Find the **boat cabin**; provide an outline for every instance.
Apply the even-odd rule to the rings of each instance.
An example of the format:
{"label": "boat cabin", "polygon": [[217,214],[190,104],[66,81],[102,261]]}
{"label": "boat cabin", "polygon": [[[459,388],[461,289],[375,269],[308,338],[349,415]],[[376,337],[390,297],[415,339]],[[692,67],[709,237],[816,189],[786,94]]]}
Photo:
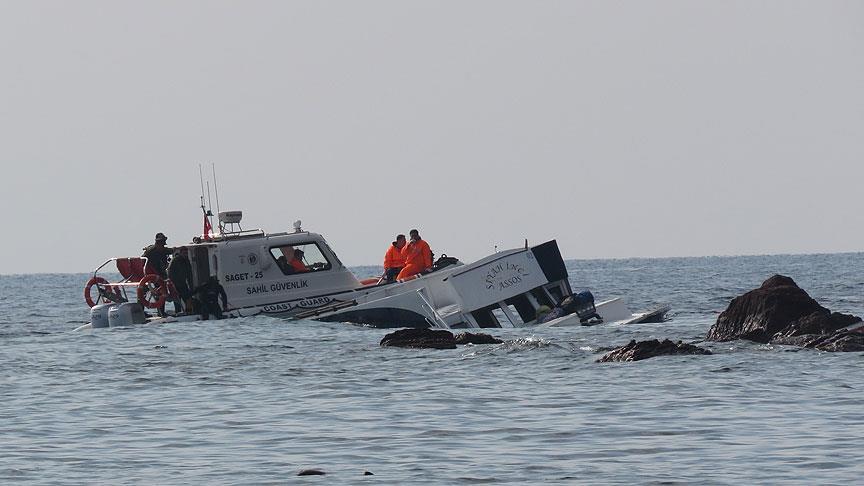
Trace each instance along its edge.
{"label": "boat cabin", "polygon": [[[293,233],[280,233],[268,234],[259,229],[219,235],[206,242],[201,242],[187,246],[195,275],[216,275],[226,291],[231,308],[255,307],[267,303],[302,299],[351,291],[362,286],[356,276],[345,267],[320,234],[299,230]],[[204,281],[197,277],[196,282]]]}

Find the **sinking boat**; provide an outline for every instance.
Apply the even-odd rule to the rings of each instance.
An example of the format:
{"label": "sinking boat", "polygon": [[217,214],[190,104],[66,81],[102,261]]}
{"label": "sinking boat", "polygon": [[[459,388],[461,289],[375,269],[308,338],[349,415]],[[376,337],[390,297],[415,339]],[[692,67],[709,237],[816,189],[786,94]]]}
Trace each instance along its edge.
{"label": "sinking boat", "polygon": [[[228,299],[227,317],[244,317],[262,315],[284,318],[353,323],[375,327],[510,328],[530,326],[546,327],[606,323],[632,323],[662,320],[670,307],[662,306],[640,313],[632,313],[621,298],[595,303],[590,293],[573,291],[556,241],[497,252],[470,264],[444,255],[436,261],[431,271],[403,281],[387,282],[379,278],[360,280],[343,264],[322,235],[303,230],[298,220],[292,232],[268,233],[260,229],[244,230],[239,227],[242,211],[219,212],[218,231],[210,235],[205,221],[205,231],[185,246],[191,263],[193,284],[200,285],[214,275],[224,288]],[[164,307],[174,299],[171,282],[148,270],[147,259],[143,257],[120,257],[108,259],[94,271],[84,290],[85,299],[91,307],[91,323],[81,327],[90,328],[201,320],[199,314],[152,315],[153,311]],[[284,257],[302,249],[304,271],[297,271],[284,265]],[[113,263],[121,277],[112,282],[102,275]]]}

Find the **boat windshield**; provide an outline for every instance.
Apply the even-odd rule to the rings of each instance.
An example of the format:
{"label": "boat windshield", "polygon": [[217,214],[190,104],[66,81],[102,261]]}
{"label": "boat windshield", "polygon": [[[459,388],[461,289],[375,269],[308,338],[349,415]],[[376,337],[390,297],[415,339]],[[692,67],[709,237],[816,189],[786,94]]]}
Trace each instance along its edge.
{"label": "boat windshield", "polygon": [[314,242],[296,244],[279,246],[270,248],[271,255],[276,262],[282,272],[286,275],[300,273],[330,270],[332,265],[323,254],[319,246]]}

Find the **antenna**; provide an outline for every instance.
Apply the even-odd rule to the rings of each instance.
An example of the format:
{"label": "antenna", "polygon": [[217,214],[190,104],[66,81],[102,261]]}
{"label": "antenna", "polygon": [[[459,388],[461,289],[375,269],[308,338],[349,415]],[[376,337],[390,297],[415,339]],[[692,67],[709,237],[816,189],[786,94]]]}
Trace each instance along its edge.
{"label": "antenna", "polygon": [[204,189],[204,183],[202,166],[199,162],[199,176],[201,187],[200,206],[206,217],[207,209],[205,206],[204,199],[205,192]]}
{"label": "antenna", "polygon": [[202,167],[200,163],[199,164],[199,177],[201,185],[201,198],[202,210],[204,207],[203,203],[204,201],[204,184]]}
{"label": "antenna", "polygon": [[[203,172],[201,164],[199,162],[199,176],[201,184],[200,207],[201,207],[204,219],[203,236],[204,241],[210,241],[210,233],[212,230],[212,224],[209,218],[213,214],[205,207],[204,200],[204,187]],[[208,198],[209,196],[209,181],[208,183]]]}
{"label": "antenna", "polygon": [[211,167],[213,178],[215,195],[216,197],[217,210],[217,214],[221,211],[220,208],[220,202],[218,192],[218,185],[216,177],[215,168],[215,164],[211,162]]}
{"label": "antenna", "polygon": [[207,186],[208,208],[208,213],[212,208],[212,202],[210,190],[210,183],[208,180],[206,184]]}

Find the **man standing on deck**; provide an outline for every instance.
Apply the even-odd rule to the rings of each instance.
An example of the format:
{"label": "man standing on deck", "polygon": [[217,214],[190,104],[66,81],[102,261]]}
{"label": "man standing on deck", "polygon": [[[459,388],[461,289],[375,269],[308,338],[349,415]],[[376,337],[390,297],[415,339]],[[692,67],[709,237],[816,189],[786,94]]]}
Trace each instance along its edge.
{"label": "man standing on deck", "polygon": [[[159,275],[163,280],[168,278],[167,272],[168,258],[173,252],[172,248],[166,246],[167,238],[161,231],[155,235],[155,244],[145,247],[142,256],[147,258],[147,262],[145,268],[145,274],[154,274]],[[166,317],[164,304],[156,310],[160,317]]]}
{"label": "man standing on deck", "polygon": [[402,254],[402,250],[406,244],[406,239],[404,234],[399,234],[388,249],[385,255],[384,262],[384,277],[385,281],[391,282],[395,280],[398,274],[401,272],[405,265],[405,259]]}
{"label": "man standing on deck", "polygon": [[179,314],[182,310],[187,313],[191,313],[191,301],[193,284],[192,281],[192,269],[191,264],[188,258],[188,251],[186,247],[181,247],[174,255],[168,266],[167,271],[170,278],[178,295],[177,300],[174,300],[175,313]]}
{"label": "man standing on deck", "polygon": [[403,248],[402,253],[405,259],[405,266],[397,276],[397,280],[404,279],[421,273],[425,271],[431,271],[433,264],[432,257],[432,253],[428,243],[421,238],[417,229],[412,229],[409,233],[411,241]]}
{"label": "man standing on deck", "polygon": [[155,235],[155,244],[145,247],[142,256],[147,258],[147,263],[145,269],[145,273],[150,274],[159,274],[163,279],[167,278],[168,257],[173,253],[173,249],[166,246],[167,238],[163,233],[160,232]]}

